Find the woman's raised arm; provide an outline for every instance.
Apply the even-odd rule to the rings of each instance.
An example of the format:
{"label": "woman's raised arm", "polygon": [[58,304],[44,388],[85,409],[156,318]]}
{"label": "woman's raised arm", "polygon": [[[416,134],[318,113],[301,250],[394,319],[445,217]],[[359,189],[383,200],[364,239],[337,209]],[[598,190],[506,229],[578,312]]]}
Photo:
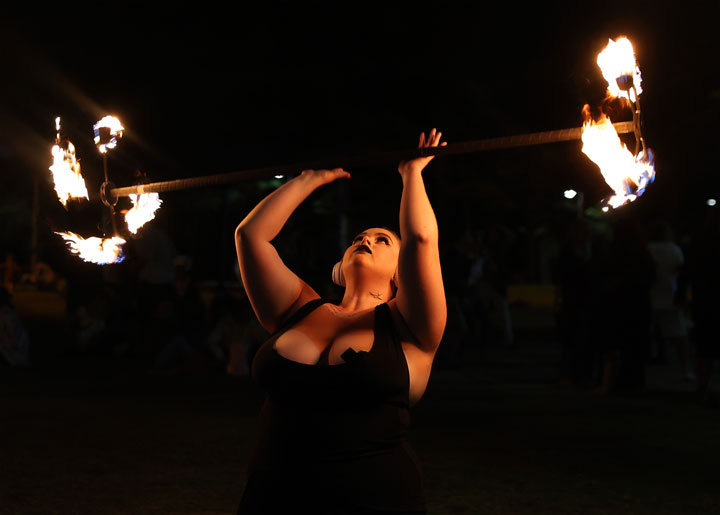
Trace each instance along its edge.
{"label": "woman's raised arm", "polygon": [[306,170],[274,191],[262,200],[245,218],[238,226],[235,232],[236,249],[243,283],[258,320],[268,331],[273,332],[284,319],[302,304],[319,296],[316,292],[285,265],[271,242],[278,234],[296,208],[316,189],[339,178],[349,178],[350,174],[339,168],[331,170]]}
{"label": "woman's raised arm", "polygon": [[[437,349],[444,331],[447,317],[446,303],[441,271],[438,243],[438,228],[436,218],[426,192],[421,172],[433,157],[429,156],[401,162],[398,168],[402,178],[403,186],[400,208],[400,227],[402,242],[399,256],[398,271],[399,284],[396,299],[397,308],[423,350],[433,352]],[[441,133],[433,129],[426,140],[424,132],[420,135],[419,148],[443,146],[447,143],[441,143]]]}

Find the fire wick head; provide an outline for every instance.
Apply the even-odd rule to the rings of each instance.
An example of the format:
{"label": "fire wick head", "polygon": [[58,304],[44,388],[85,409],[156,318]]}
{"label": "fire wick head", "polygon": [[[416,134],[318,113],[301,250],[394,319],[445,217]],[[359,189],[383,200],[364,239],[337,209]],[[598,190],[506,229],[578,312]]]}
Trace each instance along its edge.
{"label": "fire wick head", "polygon": [[110,149],[115,148],[117,144],[117,140],[122,137],[124,129],[117,118],[110,116],[106,116],[95,124],[93,127],[94,133],[94,141],[100,152],[104,154]]}
{"label": "fire wick head", "polygon": [[110,128],[106,127],[101,127],[94,130],[95,137],[95,144],[97,145],[100,152],[103,153],[107,152],[107,148],[113,148],[110,146],[113,138],[112,139]]}
{"label": "fire wick head", "polygon": [[628,91],[634,86],[633,76],[631,73],[627,73],[620,76],[616,78],[616,82],[620,90],[624,91]]}

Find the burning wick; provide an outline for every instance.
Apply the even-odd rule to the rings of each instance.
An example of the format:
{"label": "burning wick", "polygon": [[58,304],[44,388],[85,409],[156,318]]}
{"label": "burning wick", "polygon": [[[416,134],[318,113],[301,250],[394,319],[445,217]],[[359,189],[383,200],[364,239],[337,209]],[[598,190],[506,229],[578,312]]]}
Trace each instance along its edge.
{"label": "burning wick", "polygon": [[86,239],[72,232],[57,232],[67,243],[71,251],[87,262],[103,265],[122,262],[124,258],[122,251],[122,245],[126,244],[125,240],[119,237],[105,238],[91,237]]}
{"label": "burning wick", "polygon": [[599,167],[606,183],[616,192],[604,202],[613,209],[633,201],[643,194],[647,186],[653,181],[655,176],[652,153],[647,156],[640,154],[634,157],[621,140],[609,119],[604,114],[597,123],[590,119],[584,123],[582,138],[583,144],[582,151]]}
{"label": "burning wick", "polygon": [[52,174],[56,192],[63,206],[67,207],[67,200],[74,198],[83,198],[88,199],[88,192],[83,178],[81,174],[81,168],[79,163],[76,159],[74,145],[67,139],[64,146],[60,136],[60,116],[55,119],[56,125],[56,141],[52,148],[51,153],[53,157],[53,163],[49,168]]}
{"label": "burning wick", "polygon": [[[615,41],[610,39],[608,45],[597,57],[597,62],[608,85],[608,97],[620,97],[636,104],[633,109],[634,113],[636,144],[635,155],[629,151],[619,137],[609,118],[602,112],[598,120],[593,120],[588,104],[583,107],[584,122],[582,137],[583,144],[582,151],[599,167],[606,183],[613,189],[614,194],[603,201],[605,212],[631,202],[643,194],[646,188],[655,179],[654,158],[652,151],[646,149],[640,133],[639,116],[639,101],[641,77],[630,41],[624,36]],[[642,151],[639,150],[642,142]]]}
{"label": "burning wick", "polygon": [[155,217],[155,211],[159,208],[162,203],[158,193],[148,193],[139,195],[135,194],[128,195],[133,203],[133,207],[125,213],[125,218],[129,231],[136,235],[139,228]]}
{"label": "burning wick", "polygon": [[120,122],[116,117],[110,116],[105,116],[93,126],[94,134],[94,141],[100,152],[104,154],[106,153],[108,149],[112,149],[116,147],[118,139],[122,137],[124,129]]}
{"label": "burning wick", "polygon": [[642,94],[641,84],[642,80],[640,71],[638,67],[631,42],[625,37],[621,37],[616,41],[609,39],[607,47],[597,56],[597,63],[601,70],[604,78],[608,83],[608,92],[614,97],[622,97],[635,102],[636,96]]}

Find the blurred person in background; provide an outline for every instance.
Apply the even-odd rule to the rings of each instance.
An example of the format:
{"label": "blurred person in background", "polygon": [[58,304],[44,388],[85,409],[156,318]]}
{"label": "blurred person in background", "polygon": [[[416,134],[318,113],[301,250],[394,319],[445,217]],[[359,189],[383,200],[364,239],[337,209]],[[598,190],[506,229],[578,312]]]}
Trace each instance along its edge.
{"label": "blurred person in background", "polygon": [[631,218],[619,218],[613,222],[611,242],[604,252],[593,255],[592,275],[593,287],[590,321],[590,336],[599,356],[598,386],[593,391],[599,394],[606,394],[617,391],[636,391],[645,388],[645,367],[649,352],[652,311],[650,291],[655,280],[655,265],[649,252],[645,238],[638,222]]}
{"label": "blurred person in background", "polygon": [[659,221],[655,225],[652,231],[648,248],[656,266],[656,277],[651,290],[652,312],[652,343],[650,360],[659,363],[665,363],[667,349],[671,347],[676,348],[684,379],[695,380],[695,375],[690,366],[690,349],[685,318],[684,303],[678,297],[678,279],[681,268],[685,263],[685,257],[681,248],[674,240],[671,227],[667,222]]}
{"label": "blurred person in background", "polygon": [[12,303],[12,297],[6,288],[0,286],[0,362],[4,361],[8,365],[15,367],[28,366],[30,361],[29,349],[30,345],[28,335],[26,330]]}
{"label": "blurred person in background", "polygon": [[556,285],[556,323],[560,344],[560,386],[584,387],[589,385],[592,379],[592,355],[589,342],[590,338],[588,330],[592,297],[591,280],[591,240],[590,229],[585,221],[580,219],[572,221],[568,227],[558,256],[553,265],[553,281]]}

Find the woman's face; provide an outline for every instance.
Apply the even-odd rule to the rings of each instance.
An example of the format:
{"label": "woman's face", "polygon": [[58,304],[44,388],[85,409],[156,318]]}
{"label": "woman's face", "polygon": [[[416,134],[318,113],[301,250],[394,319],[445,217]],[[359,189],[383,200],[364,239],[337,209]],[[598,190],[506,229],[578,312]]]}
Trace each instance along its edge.
{"label": "woman's face", "polygon": [[343,258],[343,267],[346,271],[353,266],[385,276],[391,279],[397,269],[400,246],[400,240],[392,231],[381,228],[372,228],[359,233],[345,252]]}

